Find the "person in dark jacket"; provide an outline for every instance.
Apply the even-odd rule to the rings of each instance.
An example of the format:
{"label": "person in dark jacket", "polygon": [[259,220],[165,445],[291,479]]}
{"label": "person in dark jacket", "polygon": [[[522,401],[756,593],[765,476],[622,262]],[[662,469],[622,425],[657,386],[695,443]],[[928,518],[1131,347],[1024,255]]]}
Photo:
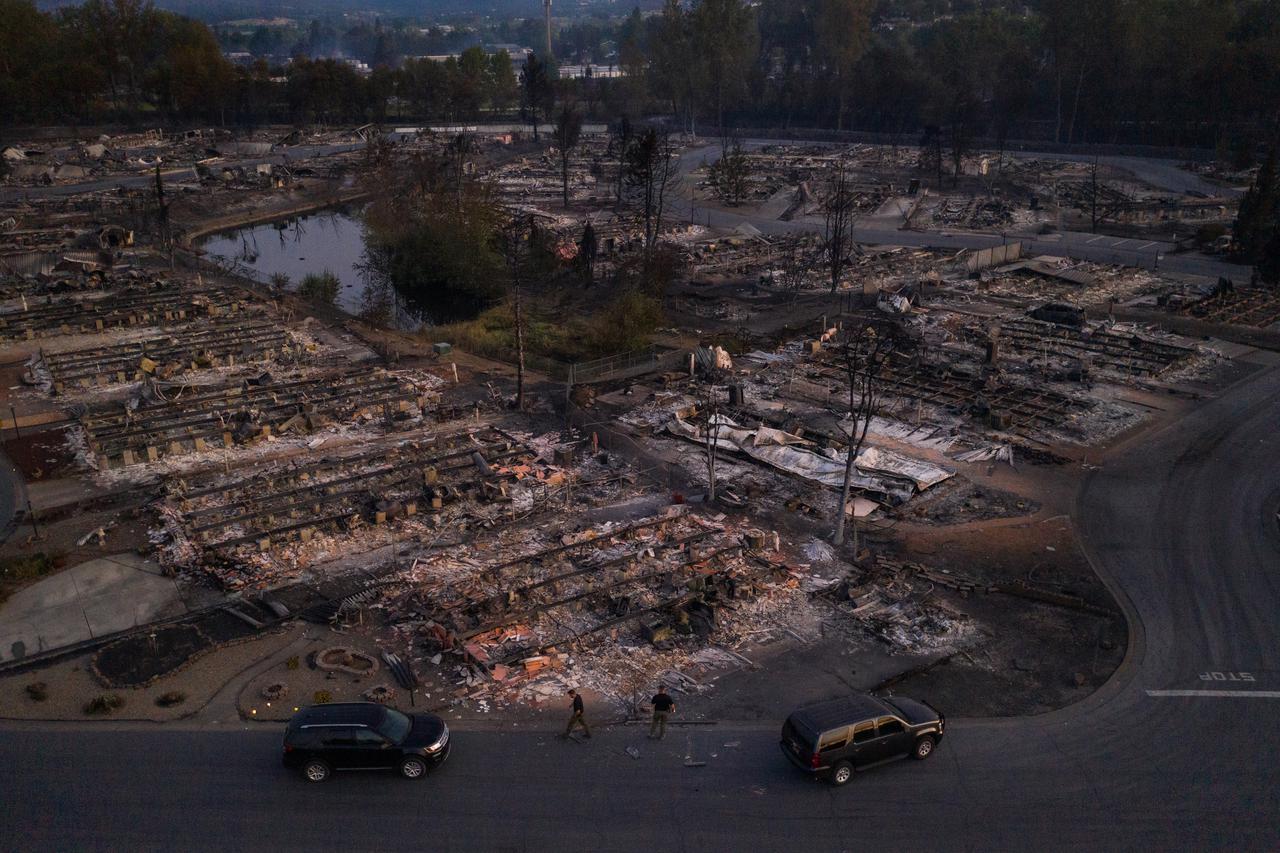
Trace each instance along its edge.
{"label": "person in dark jacket", "polygon": [[591,739],[591,734],[588,725],[584,718],[584,704],[582,698],[575,689],[569,689],[568,694],[572,699],[572,705],[571,716],[566,727],[564,734],[566,738],[571,734],[575,726],[581,726],[585,734],[586,738]]}
{"label": "person in dark jacket", "polygon": [[667,720],[676,707],[674,701],[667,692],[665,686],[660,685],[657,694],[650,700],[653,708],[653,715],[649,737],[659,739],[664,738]]}

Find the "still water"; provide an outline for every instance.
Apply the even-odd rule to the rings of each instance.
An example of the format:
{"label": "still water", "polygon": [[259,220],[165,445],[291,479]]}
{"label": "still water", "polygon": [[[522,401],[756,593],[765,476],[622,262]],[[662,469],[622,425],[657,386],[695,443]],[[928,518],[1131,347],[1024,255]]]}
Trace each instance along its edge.
{"label": "still water", "polygon": [[[201,245],[210,254],[233,260],[253,271],[263,282],[277,272],[288,276],[294,288],[306,275],[331,271],[342,284],[337,301],[338,307],[353,315],[360,315],[366,306],[366,294],[371,285],[360,268],[365,250],[365,230],[361,206],[323,211],[210,236]],[[411,311],[397,293],[391,297],[395,305],[395,326],[411,330],[421,325],[425,318],[420,311]]]}

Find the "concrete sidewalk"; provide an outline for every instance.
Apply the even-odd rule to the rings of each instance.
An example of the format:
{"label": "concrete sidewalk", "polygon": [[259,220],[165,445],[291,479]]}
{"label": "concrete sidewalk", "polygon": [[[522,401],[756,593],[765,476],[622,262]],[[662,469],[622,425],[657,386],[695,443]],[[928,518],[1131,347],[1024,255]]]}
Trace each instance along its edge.
{"label": "concrete sidewalk", "polygon": [[42,580],[15,593],[0,609],[0,664],[110,634],[158,620],[179,616],[187,612],[188,608],[174,579],[163,576],[159,566],[132,553],[124,553],[89,561]]}

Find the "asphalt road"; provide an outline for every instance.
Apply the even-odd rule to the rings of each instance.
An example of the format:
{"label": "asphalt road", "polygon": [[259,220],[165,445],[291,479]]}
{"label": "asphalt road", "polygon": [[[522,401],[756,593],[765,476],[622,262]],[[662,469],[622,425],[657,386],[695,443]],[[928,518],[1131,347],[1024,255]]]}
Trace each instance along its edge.
{"label": "asphalt road", "polygon": [[[1280,501],[1280,369],[1272,369],[1091,472],[1074,515],[1092,559],[1127,611],[1134,630],[1126,663],[1102,690],[1067,710],[1031,719],[950,721],[948,736],[928,763],[903,762],[866,773],[841,791],[812,783],[790,768],[777,749],[774,727],[694,727],[674,733],[656,750],[636,728],[605,731],[586,744],[567,743],[543,733],[456,732],[452,759],[437,775],[417,784],[379,776],[343,776],[321,786],[308,785],[277,766],[279,731],[187,731],[164,729],[22,728],[0,729],[0,848],[12,850],[248,850],[615,851],[1062,850],[1280,850],[1280,728],[1274,723],[1280,708],[1280,533],[1274,516]],[[640,747],[639,760],[625,754],[627,744]],[[707,766],[685,767],[686,754]]]}

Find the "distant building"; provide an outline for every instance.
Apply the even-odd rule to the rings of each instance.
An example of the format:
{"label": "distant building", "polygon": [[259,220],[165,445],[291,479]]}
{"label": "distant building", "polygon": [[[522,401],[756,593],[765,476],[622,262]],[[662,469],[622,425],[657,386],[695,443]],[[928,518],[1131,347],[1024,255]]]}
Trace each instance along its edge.
{"label": "distant building", "polygon": [[565,65],[559,66],[559,75],[561,79],[600,78],[617,78],[626,76],[620,67],[613,65],[588,64],[579,65]]}
{"label": "distant building", "polygon": [[[486,54],[491,55],[503,52],[507,53],[510,58],[513,67],[518,73],[522,68],[533,51],[529,48],[509,44],[481,45]],[[461,55],[461,51],[447,54],[406,57],[406,59],[428,60],[435,62],[441,62],[451,59],[458,60]]]}
{"label": "distant building", "polygon": [[365,76],[372,74],[372,68],[366,63],[354,58],[343,58],[338,60],[349,66],[359,74]]}

